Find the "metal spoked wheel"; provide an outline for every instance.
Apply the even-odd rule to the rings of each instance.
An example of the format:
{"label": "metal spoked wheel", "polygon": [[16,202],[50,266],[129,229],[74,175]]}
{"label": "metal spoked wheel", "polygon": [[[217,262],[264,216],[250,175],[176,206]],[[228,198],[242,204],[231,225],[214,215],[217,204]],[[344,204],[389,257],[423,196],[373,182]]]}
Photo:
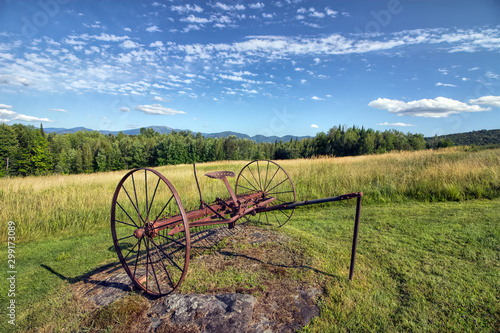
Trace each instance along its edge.
{"label": "metal spoked wheel", "polygon": [[[111,212],[111,228],[114,245],[119,258],[125,270],[135,285],[151,296],[161,296],[169,294],[176,290],[184,279],[188,269],[190,250],[190,237],[187,217],[177,192],[170,182],[156,170],[145,168],[131,170],[120,181],[113,196]],[[168,228],[160,230],[153,225],[156,221],[170,217],[177,217],[176,229]]]}
{"label": "metal spoked wheel", "polygon": [[[291,179],[285,170],[275,162],[267,160],[257,160],[246,165],[240,172],[236,181],[236,195],[240,195],[244,194],[253,193],[260,191],[264,192],[264,198],[266,199],[274,197],[276,199],[269,205],[279,205],[296,201],[296,193],[294,185]],[[280,227],[287,223],[293,214],[294,209],[289,210],[277,210],[261,213],[256,217],[260,223],[274,224],[277,223]]]}

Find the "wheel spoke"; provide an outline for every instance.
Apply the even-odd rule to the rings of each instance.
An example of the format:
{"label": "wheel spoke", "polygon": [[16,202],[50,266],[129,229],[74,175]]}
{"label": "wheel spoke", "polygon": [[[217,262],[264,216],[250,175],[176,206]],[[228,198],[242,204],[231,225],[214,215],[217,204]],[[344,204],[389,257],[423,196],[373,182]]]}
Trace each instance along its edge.
{"label": "wheel spoke", "polygon": [[140,254],[140,249],[142,241],[142,237],[139,241],[138,253],[137,253],[135,265],[133,276],[135,277],[136,273],[137,265]]}
{"label": "wheel spoke", "polygon": [[161,257],[159,250],[159,246],[152,240],[151,240],[153,244],[154,245],[160,259],[160,261],[166,274],[172,288],[174,288],[175,287],[173,282],[171,278],[169,273],[168,272],[167,268],[166,268],[162,258]]}
{"label": "wheel spoke", "polygon": [[145,168],[144,172],[145,178],[145,198],[146,216],[146,220],[147,222],[149,218],[149,214],[148,197],[148,190],[147,183],[148,185],[147,176],[147,171]]}
{"label": "wheel spoke", "polygon": [[266,191],[268,186],[270,186],[270,185],[272,182],[274,178],[280,169],[279,167],[275,172],[272,177],[266,185],[265,189],[264,187],[264,192]]}
{"label": "wheel spoke", "polygon": [[126,236],[117,240],[117,241],[121,241],[122,240],[127,239],[134,236],[133,233],[132,235]]}
{"label": "wheel spoke", "polygon": [[174,197],[173,193],[172,195],[168,201],[157,216],[156,217],[154,221],[157,221],[158,219],[161,215],[165,209],[169,204]]}
{"label": "wheel spoke", "polygon": [[149,215],[150,210],[151,212],[151,208],[153,204],[157,190],[161,180],[161,178],[158,178],[158,179],[153,195],[151,202],[148,209],[148,217]]}
{"label": "wheel spoke", "polygon": [[114,221],[120,223],[134,227],[137,227],[138,229],[137,225],[133,225],[128,223],[123,222],[123,221],[116,220]]}
{"label": "wheel spoke", "polygon": [[[134,174],[131,175],[133,186],[134,192],[136,203],[136,207],[137,207],[136,209],[139,215],[140,216],[141,216],[138,202],[137,193],[135,183]],[[144,220],[143,221],[144,223]]]}
{"label": "wheel spoke", "polygon": [[132,247],[124,258],[125,261],[127,258],[133,250],[139,243],[140,245],[140,240]]}
{"label": "wheel spoke", "polygon": [[183,269],[181,269],[177,263],[168,255],[160,248],[158,248],[160,251],[165,257],[166,258],[176,267],[181,271],[183,271]]}
{"label": "wheel spoke", "polygon": [[285,178],[284,180],[279,183],[269,190],[270,192],[272,190],[283,183],[289,179]]}
{"label": "wheel spoke", "polygon": [[259,165],[259,161],[256,162],[257,166],[257,169],[259,182],[259,186],[262,191],[262,185],[260,171]]}
{"label": "wheel spoke", "polygon": [[[259,185],[259,183],[255,177],[255,176],[252,171],[251,168],[248,168],[248,169],[250,172],[256,183],[256,185]],[[262,188],[259,189],[262,190]]]}
{"label": "wheel spoke", "polygon": [[126,211],[119,203],[118,200],[116,203],[122,210],[127,216],[134,224],[138,229],[139,227]]}
{"label": "wheel spoke", "polygon": [[[155,268],[153,264],[153,261],[151,260],[151,256],[149,252],[149,248],[146,243],[147,254],[149,258],[150,264],[151,262],[151,267],[153,274],[154,277],[158,288],[158,293],[161,294],[161,289],[159,285],[155,270]],[[151,240],[152,242],[152,239]],[[160,259],[161,261],[161,258]]]}
{"label": "wheel spoke", "polygon": [[[144,220],[143,220],[141,215],[138,209],[135,205],[133,201],[127,191],[125,187],[124,186],[123,184],[122,187],[124,190],[132,205],[136,211],[139,217],[143,224],[144,224]],[[135,185],[134,188],[135,190]]]}
{"label": "wheel spoke", "polygon": [[243,174],[240,175],[246,180],[249,185],[250,183],[250,187],[251,185],[255,190],[256,191],[258,192],[259,190],[249,181],[248,180]]}

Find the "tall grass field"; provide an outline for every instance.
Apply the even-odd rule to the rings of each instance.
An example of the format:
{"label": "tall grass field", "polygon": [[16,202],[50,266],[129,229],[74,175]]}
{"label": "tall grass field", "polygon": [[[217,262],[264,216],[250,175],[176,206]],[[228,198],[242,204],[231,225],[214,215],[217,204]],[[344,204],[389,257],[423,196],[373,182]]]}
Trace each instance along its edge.
{"label": "tall grass field", "polygon": [[[344,202],[297,209],[292,218],[284,227],[272,229],[291,238],[290,248],[309,258],[308,266],[315,269],[290,274],[298,281],[315,281],[324,288],[319,303],[321,314],[302,330],[308,332],[359,331],[473,331],[496,332],[500,330],[500,149],[471,150],[461,147],[447,149],[392,153],[368,156],[277,161],[288,173],[294,182],[298,200],[314,199],[361,191],[364,195],[362,209],[355,280],[351,283],[347,279],[355,202]],[[7,324],[5,308],[8,301],[6,290],[6,268],[2,272],[0,331],[81,331],[85,320],[69,290],[70,284],[81,276],[107,263],[119,261],[113,251],[109,227],[111,200],[117,184],[126,171],[90,174],[0,179],[1,255],[7,261],[7,246],[8,220],[16,222],[17,310],[17,327]],[[186,211],[196,208],[199,200],[192,165],[156,167],[177,188]],[[228,170],[237,173],[250,161],[229,161],[200,164],[196,166],[204,201],[210,202],[217,197],[229,197],[222,182],[202,176],[209,171]],[[189,273],[180,292],[200,292],[197,277],[208,273],[199,270],[196,275]],[[228,272],[212,283],[239,284],[237,276],[252,276],[251,272]],[[120,326],[110,322],[107,332]],[[259,276],[254,276],[251,283],[259,285]],[[54,269],[58,274],[43,269],[42,265]],[[237,178],[229,178],[232,187]]]}

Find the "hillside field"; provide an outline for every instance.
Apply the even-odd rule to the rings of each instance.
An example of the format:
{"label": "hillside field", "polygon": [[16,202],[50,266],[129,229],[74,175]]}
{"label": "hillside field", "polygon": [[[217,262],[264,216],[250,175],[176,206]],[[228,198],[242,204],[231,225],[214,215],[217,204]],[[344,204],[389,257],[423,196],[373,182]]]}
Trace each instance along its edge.
{"label": "hillside field", "polygon": [[[428,150],[353,157],[308,159],[277,161],[289,174],[295,184],[298,200],[314,199],[360,191],[364,193],[355,276],[352,282],[347,279],[354,213],[354,202],[333,203],[296,210],[291,220],[282,228],[264,226],[291,238],[285,250],[306,260],[302,268],[287,268],[286,277],[298,283],[312,283],[322,288],[319,304],[321,314],[302,330],[309,332],[346,331],[499,331],[500,325],[500,149],[471,150],[462,146],[439,150]],[[16,222],[17,310],[17,331],[99,330],[96,324],[88,323],[89,314],[83,313],[71,293],[71,285],[87,273],[105,264],[119,262],[113,250],[109,227],[111,198],[118,182],[126,171],[82,175],[62,175],[0,179],[1,235],[7,235],[8,220]],[[281,279],[282,274],[268,276],[243,268],[208,273],[203,267],[191,267],[180,293],[260,287],[264,278]],[[198,206],[198,195],[191,164],[155,168],[169,179],[178,191],[187,211]],[[197,164],[198,176],[205,201],[210,202],[218,196],[228,197],[222,182],[201,176],[207,172],[221,170],[239,172],[248,161],[233,161]],[[3,332],[13,328],[6,323],[5,305],[8,301],[6,290],[6,269],[2,271],[1,318],[0,327]],[[111,317],[104,328],[108,331],[126,330],[127,320]],[[3,236],[0,254],[7,259],[7,236]],[[204,290],[200,287],[207,275],[213,276]]]}

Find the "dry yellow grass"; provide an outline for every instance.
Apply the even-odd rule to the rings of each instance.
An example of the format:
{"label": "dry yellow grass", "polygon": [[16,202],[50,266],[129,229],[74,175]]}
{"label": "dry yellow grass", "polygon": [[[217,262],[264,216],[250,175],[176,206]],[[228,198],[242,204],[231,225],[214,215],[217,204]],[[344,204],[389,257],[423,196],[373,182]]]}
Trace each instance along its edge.
{"label": "dry yellow grass", "polygon": [[[500,149],[471,152],[459,147],[435,151],[429,150],[413,152],[395,152],[381,155],[335,158],[304,159],[279,161],[280,165],[287,171],[295,184],[298,200],[320,198],[361,191],[365,194],[365,202],[403,202],[409,200],[433,201],[462,200],[477,198],[494,198],[500,196]],[[16,242],[24,242],[50,236],[54,237],[72,234],[83,234],[108,227],[112,196],[118,182],[125,175],[125,171],[102,173],[0,179],[1,221],[16,221]],[[198,194],[191,164],[155,168],[168,178],[179,193],[186,210],[194,208],[198,203]],[[237,174],[248,161],[224,161],[197,165],[199,182],[205,201],[210,202],[218,196],[228,197],[222,182],[204,177],[205,172],[229,169]],[[6,233],[7,223],[1,223],[0,232]],[[232,178],[229,182],[234,186],[236,179]]]}

